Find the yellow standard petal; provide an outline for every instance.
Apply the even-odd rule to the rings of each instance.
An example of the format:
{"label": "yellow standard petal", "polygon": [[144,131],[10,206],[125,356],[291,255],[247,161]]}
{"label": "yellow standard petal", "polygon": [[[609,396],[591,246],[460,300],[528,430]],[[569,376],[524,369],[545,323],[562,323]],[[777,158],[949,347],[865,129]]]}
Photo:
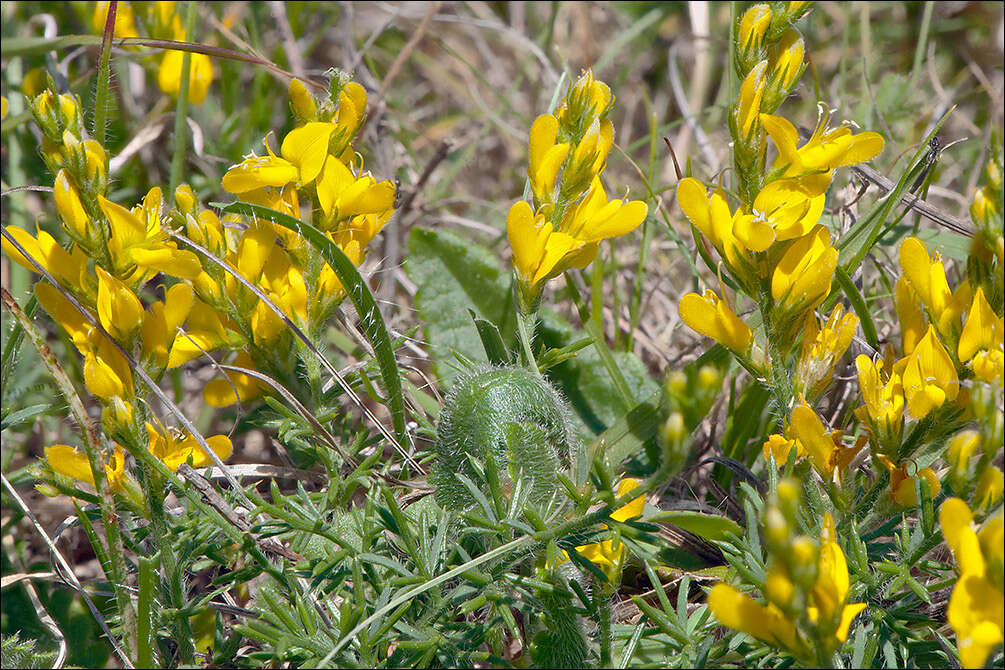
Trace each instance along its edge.
{"label": "yellow standard petal", "polygon": [[133,291],[123,282],[105,271],[102,267],[96,266],[95,270],[98,276],[98,288],[97,311],[102,326],[117,340],[124,343],[129,341],[140,326],[142,317],[144,312],[143,307]]}
{"label": "yellow standard petal", "polygon": [[313,182],[320,172],[328,156],[328,143],[335,128],[334,124],[322,122],[309,122],[303,126],[295,129],[286,135],[281,146],[281,155],[288,161],[299,168],[299,179],[301,186]]}
{"label": "yellow standard petal", "polygon": [[763,641],[792,649],[796,644],[796,632],[795,625],[785,617],[776,607],[759,605],[748,596],[737,591],[730,586],[721,583],[715,585],[708,596],[708,604],[713,614],[720,623],[728,627],[748,634]]}
{"label": "yellow standard petal", "polygon": [[771,286],[773,299],[791,309],[811,309],[820,304],[829,293],[838,258],[838,251],[830,245],[830,233],[822,226],[817,226],[813,232],[795,241],[786,251],[773,273]]}
{"label": "yellow standard petal", "polygon": [[912,416],[917,419],[924,417],[931,411],[956,398],[959,392],[959,382],[954,365],[935,332],[934,327],[930,325],[926,334],[909,358],[903,373],[904,394]]}

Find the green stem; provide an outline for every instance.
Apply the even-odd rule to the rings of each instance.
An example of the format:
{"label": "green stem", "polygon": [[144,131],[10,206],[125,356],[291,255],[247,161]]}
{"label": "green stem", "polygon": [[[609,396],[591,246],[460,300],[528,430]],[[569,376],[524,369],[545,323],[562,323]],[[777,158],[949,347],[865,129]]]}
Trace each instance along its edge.
{"label": "green stem", "polygon": [[32,343],[68,404],[70,410],[81,429],[83,444],[93,476],[106,537],[110,580],[122,620],[126,652],[135,659],[137,633],[135,612],[126,587],[126,571],[125,551],[120,532],[115,502],[107,477],[99,437],[84,406],[70,380],[39,332],[29,318],[6,289],[0,289],[3,305],[14,316]]}
{"label": "green stem", "polygon": [[600,658],[599,667],[606,668],[613,667],[611,650],[612,644],[612,615],[611,600],[613,586],[609,582],[602,585],[597,585],[595,602],[599,629],[598,633],[600,646]]}
{"label": "green stem", "polygon": [[611,380],[622,399],[627,410],[635,404],[630,388],[613,356],[602,328],[598,328],[596,324],[590,316],[589,312],[576,286],[573,278],[566,274],[566,285],[568,294],[576,306],[585,329],[594,341],[594,347],[600,356],[602,362]]}
{"label": "green stem", "polygon": [[523,364],[540,378],[542,376],[535,359],[532,348],[533,333],[534,333],[537,315],[536,310],[529,313],[524,311],[518,305],[516,311],[516,319],[517,333],[521,346],[521,355]]}
{"label": "green stem", "polygon": [[924,3],[922,22],[919,37],[918,35],[911,74],[911,81],[915,81],[922,66],[927,46],[928,36],[933,11],[935,3],[930,1]]}
{"label": "green stem", "polygon": [[100,144],[104,144],[106,132],[106,120],[108,101],[108,95],[110,83],[110,57],[111,43],[114,36],[115,21],[117,10],[117,2],[111,2],[108,6],[108,11],[102,41],[102,46],[99,60],[96,84],[95,103],[95,110],[92,131],[93,138]]}
{"label": "green stem", "polygon": [[[185,51],[183,56],[181,78],[176,106],[174,125],[174,144],[169,185],[170,192],[172,195],[181,181],[187,147],[187,132],[186,132],[188,96],[190,85],[191,63],[191,52]],[[187,4],[186,23],[186,40],[190,41],[193,33],[195,20],[195,2],[191,1]]]}

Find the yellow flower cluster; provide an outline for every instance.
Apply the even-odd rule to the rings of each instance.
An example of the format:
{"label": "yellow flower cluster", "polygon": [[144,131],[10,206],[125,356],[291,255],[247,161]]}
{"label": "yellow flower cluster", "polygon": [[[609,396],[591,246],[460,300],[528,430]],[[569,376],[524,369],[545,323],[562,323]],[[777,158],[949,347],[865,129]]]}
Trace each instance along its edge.
{"label": "yellow flower cluster", "polygon": [[897,282],[896,298],[901,330],[901,359],[894,361],[873,360],[862,354],[856,360],[860,386],[865,404],[858,412],[860,417],[870,425],[882,451],[891,453],[899,443],[905,421],[922,419],[932,412],[957,400],[965,402],[968,395],[961,393],[961,379],[968,377],[1002,388],[1003,375],[1003,334],[1005,330],[1001,316],[997,316],[985,297],[983,286],[973,289],[968,281],[961,282],[954,291],[949,288],[943,262],[938,253],[931,257],[923,243],[915,238],[908,238],[900,245],[899,256],[903,276]]}
{"label": "yellow flower cluster", "polygon": [[[103,146],[92,140],[81,141],[82,121],[76,97],[43,91],[29,102],[43,135],[43,156],[53,173],[56,208],[72,246],[68,250],[41,228],[35,234],[15,226],[7,227],[2,250],[28,270],[49,272],[62,289],[40,281],[34,288],[39,303],[61,325],[84,359],[83,375],[86,388],[104,404],[103,426],[128,451],[142,445],[173,469],[190,458],[203,466],[211,461],[193,437],[176,438],[166,429],[146,421],[148,410],[134,384],[134,370],[128,356],[153,377],[217,349],[238,352],[233,365],[251,372],[208,382],[203,395],[210,404],[220,406],[261,395],[267,387],[257,370],[292,374],[296,364],[294,348],[282,318],[234,275],[238,274],[313,338],[345,293],[334,272],[297,233],[266,221],[220,220],[214,212],[202,208],[190,186],[182,185],[174,192],[175,207],[165,212],[161,190],[155,186],[131,209],[108,199],[107,155]],[[282,141],[282,156],[250,157],[227,172],[222,185],[246,200],[300,217],[300,201],[309,197],[315,224],[356,264],[363,261],[366,246],[394,212],[395,186],[366,174],[351,144],[365,117],[366,93],[359,85],[336,80],[330,100],[318,106],[299,80],[290,84],[294,113],[304,122]],[[68,445],[54,445],[46,454],[52,470],[85,482],[90,469],[86,457]],[[179,229],[230,267],[230,272],[177,245],[171,231]],[[123,451],[118,447],[106,462],[113,489],[122,491]],[[220,457],[230,456],[230,440],[216,435],[207,441]],[[160,300],[143,299],[149,280],[163,277]],[[64,290],[94,315],[99,329],[73,303]]]}
{"label": "yellow flower cluster", "polygon": [[828,513],[824,516],[819,543],[793,532],[801,495],[798,484],[792,480],[784,480],[778,484],[777,494],[765,510],[766,537],[770,556],[767,574],[762,590],[767,603],[763,605],[726,583],[715,584],[708,596],[708,604],[714,616],[724,625],[786,650],[811,666],[827,658],[846,637],[852,620],[866,607],[866,603],[848,603],[850,582],[846,559],[836,540],[834,522]]}
{"label": "yellow flower cluster", "polygon": [[526,312],[533,312],[544,281],[573,267],[582,268],[589,264],[596,255],[600,241],[625,234],[639,226],[649,211],[645,202],[622,199],[609,200],[600,179],[613,142],[614,128],[607,116],[613,103],[610,87],[592,77],[592,72],[585,72],[571,87],[554,114],[542,114],[532,125],[529,138],[529,180],[533,197],[533,205],[521,200],[512,206],[507,217],[507,233],[512,250],[521,309]]}
{"label": "yellow flower cluster", "polygon": [[[147,27],[152,38],[186,42],[186,33],[176,9],[176,1],[166,1],[138,3],[142,8],[142,24]],[[213,69],[209,56],[199,53],[190,53],[190,67],[188,101],[192,104],[199,105],[203,103],[213,79]],[[158,84],[164,93],[177,97],[181,88],[184,52],[172,49],[164,51],[158,71]],[[117,2],[113,36],[117,38],[139,37],[134,9],[130,2]],[[110,3],[106,1],[95,2],[91,23],[92,30],[100,33],[105,29]]]}

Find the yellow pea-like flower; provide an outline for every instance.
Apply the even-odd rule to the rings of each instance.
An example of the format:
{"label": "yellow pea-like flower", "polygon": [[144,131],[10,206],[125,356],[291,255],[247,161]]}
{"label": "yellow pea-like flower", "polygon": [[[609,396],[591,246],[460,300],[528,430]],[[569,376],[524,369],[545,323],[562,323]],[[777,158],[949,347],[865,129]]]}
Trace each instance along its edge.
{"label": "yellow pea-like flower", "polygon": [[946,403],[955,400],[959,392],[959,382],[954,364],[936,334],[934,328],[930,325],[925,335],[907,361],[902,374],[904,393],[910,413],[916,419],[922,418],[930,412]]}
{"label": "yellow pea-like flower", "polygon": [[[45,459],[54,472],[94,486],[94,476],[86,455],[73,446],[62,444],[55,444],[45,448]],[[125,459],[123,450],[119,445],[115,445],[114,451],[108,463],[104,464],[105,473],[110,489],[114,492],[122,491],[123,485]]]}
{"label": "yellow pea-like flower", "polygon": [[[195,105],[200,105],[205,101],[208,90],[213,80],[213,74],[212,61],[208,55],[200,53],[190,53],[190,66],[188,96],[188,103]],[[176,98],[180,92],[185,52],[173,49],[165,52],[158,71],[158,84],[163,92]]]}
{"label": "yellow pea-like flower", "polygon": [[557,118],[551,114],[541,114],[532,125],[528,139],[529,159],[528,175],[535,200],[540,203],[552,203],[554,189],[559,171],[570,150],[569,142],[557,143],[559,124]]}
{"label": "yellow pea-like flower", "polygon": [[822,302],[830,292],[831,284],[837,263],[838,251],[830,244],[830,233],[822,226],[817,226],[814,231],[792,243],[780,260],[772,275],[771,288],[773,299],[791,310],[805,310],[814,308]]}
{"label": "yellow pea-like flower", "polygon": [[689,293],[681,297],[678,309],[682,320],[695,331],[712,338],[729,349],[741,355],[747,353],[752,337],[750,328],[730,310],[728,306],[711,290],[706,290],[704,295]]}
{"label": "yellow pea-like flower", "polygon": [[[213,460],[193,436],[187,433],[182,436],[178,436],[158,423],[157,426],[147,421],[146,426],[149,441],[148,450],[172,470],[176,471],[181,464],[185,463],[191,458],[193,467],[204,467],[213,464]],[[216,435],[206,438],[206,442],[222,461],[232,454],[232,445],[230,439],[223,435]]]}
{"label": "yellow pea-like flower", "polygon": [[142,318],[144,312],[143,307],[136,295],[124,282],[111,275],[100,266],[95,267],[98,278],[97,311],[101,325],[118,341],[124,343],[129,342],[140,327]]}

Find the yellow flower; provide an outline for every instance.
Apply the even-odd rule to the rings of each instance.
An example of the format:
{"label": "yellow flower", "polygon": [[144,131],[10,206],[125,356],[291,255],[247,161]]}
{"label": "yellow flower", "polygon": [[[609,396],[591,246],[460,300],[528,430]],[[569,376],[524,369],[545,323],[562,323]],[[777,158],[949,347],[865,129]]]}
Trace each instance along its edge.
{"label": "yellow flower", "polygon": [[[182,314],[186,304],[190,305],[186,313],[187,321],[184,332],[178,334],[176,327],[168,332],[169,337],[155,349],[161,353],[163,344],[169,344],[170,347],[166,362],[161,363],[158,357],[158,363],[171,369],[222,346],[238,344],[235,337],[229,336],[219,313],[203,301],[194,299],[189,301],[186,292],[176,286],[171,289],[177,293],[169,292],[166,303],[162,310],[166,324],[179,324],[185,318]],[[153,324],[159,323],[160,316],[155,316],[152,320]]]}
{"label": "yellow flower", "polygon": [[926,323],[924,315],[920,307],[920,302],[917,294],[906,276],[902,276],[897,280],[895,304],[901,331],[901,348],[904,356],[910,355],[920,341],[926,329]]}
{"label": "yellow flower", "polygon": [[760,3],[752,6],[746,11],[740,21],[738,29],[738,45],[741,52],[757,52],[761,49],[765,34],[771,22],[771,10],[767,4]]}
{"label": "yellow flower", "polygon": [[978,287],[976,291],[960,336],[957,353],[961,362],[972,361],[972,368],[979,378],[993,384],[997,378],[999,386],[1004,382],[1003,367],[1005,361],[1003,337],[1005,339],[1005,321],[996,315],[987,301],[982,288]]}
{"label": "yellow flower", "polygon": [[388,212],[393,209],[396,189],[393,181],[387,180],[378,182],[368,173],[357,177],[341,161],[331,157],[325,163],[322,174],[317,184],[318,199],[326,216],[330,216],[336,222],[359,215],[376,214]]}
{"label": "yellow flower", "polygon": [[762,453],[767,462],[773,454],[777,466],[782,468],[786,464],[791,450],[794,446],[797,450],[797,460],[805,457],[806,453],[805,449],[800,441],[787,438],[780,434],[773,434],[762,444]]}
{"label": "yellow flower", "polygon": [[796,377],[809,396],[822,392],[824,386],[829,383],[837,361],[841,358],[849,346],[859,323],[858,317],[852,313],[844,314],[842,305],[837,304],[825,322],[818,325],[818,317],[812,311],[806,317],[802,343]]}
{"label": "yellow flower", "polygon": [[85,358],[84,369],[84,378],[85,384],[90,392],[107,401],[117,397],[128,399],[133,398],[133,387],[131,371],[128,361],[108,338],[90,325],[79,311],[53,286],[42,282],[35,284],[35,293],[39,303],[67,332],[76,347]]}
{"label": "yellow flower", "polygon": [[750,635],[760,640],[783,648],[792,649],[797,646],[797,634],[795,624],[786,618],[784,614],[773,604],[765,606],[754,601],[750,596],[741,593],[732,587],[723,583],[718,583],[712,588],[707,600],[709,608],[718,621],[723,625]]}
{"label": "yellow flower", "polygon": [[879,430],[884,435],[893,435],[898,434],[905,404],[901,376],[896,370],[892,371],[888,378],[884,381],[881,374],[883,366],[883,360],[874,361],[861,353],[856,359],[856,364],[860,389],[865,403],[864,408],[875,430]]}
{"label": "yellow flower", "polygon": [[317,105],[314,98],[310,93],[304,83],[298,79],[291,79],[289,86],[289,93],[291,109],[296,117],[300,122],[304,123],[316,120],[317,112]]}
{"label": "yellow flower", "polygon": [[100,266],[95,267],[98,278],[97,312],[101,325],[117,340],[122,343],[128,343],[140,327],[142,316],[144,312],[143,307],[136,295],[125,283],[111,275]]}
{"label": "yellow flower", "polygon": [[960,659],[964,668],[982,668],[990,652],[1005,639],[1005,599],[1002,587],[1002,513],[989,521],[979,536],[972,527],[973,517],[966,503],[958,498],[949,498],[940,507],[940,522],[947,544],[953,553],[960,571],[960,576],[954,588],[947,611],[947,618],[957,635]]}
{"label": "yellow flower", "polygon": [[[45,448],[45,459],[54,472],[91,485],[95,486],[94,477],[87,456],[72,446],[61,444],[56,444]],[[106,476],[110,489],[114,492],[122,491],[123,485],[125,460],[123,450],[120,446],[116,444],[110,461],[104,465]]]}
{"label": "yellow flower", "polygon": [[830,514],[826,514],[822,529],[817,581],[812,592],[813,605],[807,608],[807,614],[814,623],[826,625],[826,631],[834,631],[825,639],[829,646],[833,645],[833,640],[844,642],[847,638],[848,630],[854,617],[866,607],[866,603],[858,603],[846,604],[849,587],[849,577],[846,560],[842,550],[835,540],[834,524]]}
{"label": "yellow flower", "polygon": [[958,325],[958,321],[962,311],[970,304],[969,283],[962,283],[955,293],[950,290],[946,279],[945,270],[940,254],[936,252],[934,257],[930,258],[924,244],[915,238],[909,236],[901,245],[899,251],[899,261],[905,277],[923,304],[928,310],[940,333],[949,337]]}
{"label": "yellow flower", "polygon": [[[190,70],[188,96],[189,103],[200,106],[205,100],[209,87],[213,80],[213,71],[211,59],[208,55],[200,53],[190,53]],[[177,50],[168,50],[164,54],[158,73],[158,83],[163,92],[176,98],[180,92],[183,69],[183,61],[185,52]]]}
{"label": "yellow flower", "polygon": [[694,330],[713,339],[734,352],[742,355],[747,352],[751,339],[751,329],[731,311],[727,305],[711,290],[706,290],[703,296],[693,293],[689,293],[681,297],[678,310],[683,321]]}
{"label": "yellow flower", "polygon": [[513,264],[520,281],[530,289],[528,294],[537,292],[534,288],[543,281],[564,271],[580,249],[584,246],[583,242],[564,232],[554,231],[542,213],[535,215],[529,204],[524,201],[517,201],[510,209],[507,219],[507,232],[509,241],[513,251]]}
{"label": "yellow flower", "polygon": [[[6,230],[36,262],[49,272],[64,286],[84,288],[88,257],[78,245],[72,252],[68,252],[47,232],[39,228],[36,237],[16,226],[8,226]],[[4,251],[11,259],[32,272],[37,272],[34,266],[4,237],[0,242]]]}
{"label": "yellow flower", "polygon": [[142,206],[138,206],[131,211],[98,195],[99,204],[109,223],[111,233],[108,243],[108,249],[112,257],[115,274],[131,282],[140,281],[159,272],[182,278],[195,279],[201,271],[201,264],[198,257],[192,252],[178,249],[161,227],[160,220],[161,191],[155,186],[145,197]]}
{"label": "yellow flower", "polygon": [[148,311],[144,313],[141,326],[141,335],[144,355],[154,362],[157,369],[164,369],[168,366],[173,344],[178,336],[177,331],[187,317],[193,305],[194,295],[191,285],[185,282],[180,282],[167,289],[165,293],[165,300],[152,303]]}
{"label": "yellow flower", "polygon": [[798,311],[812,309],[821,303],[830,292],[831,284],[837,263],[838,251],[830,245],[830,233],[822,226],[817,226],[814,231],[792,243],[781,258],[772,275],[771,289],[774,300],[782,304],[787,310]]}
{"label": "yellow flower", "polygon": [[809,457],[814,469],[826,479],[830,479],[836,468],[840,465],[838,456],[846,456],[843,460],[848,461],[853,454],[842,453],[847,451],[840,448],[840,433],[828,432],[815,411],[804,402],[793,409],[788,433],[790,437],[795,439]]}
{"label": "yellow flower", "polygon": [[773,49],[767,88],[765,97],[771,101],[766,103],[767,107],[773,109],[777,107],[795,84],[804,69],[804,56],[805,46],[801,35],[795,29],[788,29]]}
{"label": "yellow flower", "polygon": [[337,126],[327,122],[310,122],[287,133],[281,145],[281,157],[275,155],[266,141],[265,145],[268,155],[263,157],[252,157],[230,168],[222,179],[223,188],[232,193],[241,194],[268,186],[280,188],[292,183],[305,186],[313,182],[322,171],[329,156],[329,142]]}
{"label": "yellow flower", "polygon": [[535,201],[540,204],[553,203],[553,193],[558,173],[570,150],[569,142],[557,143],[559,124],[557,118],[551,114],[543,114],[536,119],[532,125],[529,136],[529,162],[528,175]]}
{"label": "yellow flower", "polygon": [[[593,563],[602,568],[612,580],[619,574],[625,551],[624,545],[619,542],[615,548],[614,540],[604,540],[598,543],[593,543],[576,547],[576,550]],[[640,496],[611,513],[610,517],[617,521],[624,521],[642,515],[645,501],[644,496]],[[639,486],[639,482],[631,478],[624,478],[618,484],[617,497],[622,497]]]}
{"label": "yellow flower", "polygon": [[876,459],[890,471],[890,495],[894,502],[903,507],[916,507],[918,503],[915,486],[915,479],[923,479],[927,482],[932,498],[936,497],[941,490],[941,484],[934,472],[931,468],[923,468],[917,471],[915,475],[908,474],[908,463],[902,463],[896,466],[885,454],[877,454]]}
{"label": "yellow flower", "polygon": [[76,187],[69,179],[65,170],[60,170],[54,181],[54,194],[57,210],[67,229],[73,233],[79,240],[87,240],[89,235],[89,227],[90,219],[85,210]]}
{"label": "yellow flower", "polygon": [[[213,464],[213,460],[193,436],[187,433],[181,436],[159,424],[155,425],[147,421],[146,425],[149,441],[148,450],[174,472],[180,465],[192,458],[192,467],[202,467]],[[232,447],[230,439],[222,434],[206,438],[206,443],[223,461],[232,454]]]}
{"label": "yellow flower", "polygon": [[733,217],[723,191],[717,188],[710,198],[703,184],[695,179],[689,177],[680,181],[677,188],[677,199],[684,214],[698,230],[703,235],[712,242],[724,260],[735,268],[745,256],[746,247],[734,234]]}
{"label": "yellow flower", "polygon": [[749,213],[738,213],[734,220],[733,231],[737,238],[751,251],[765,251],[773,242],[799,238],[808,234],[818,222],[823,211],[826,195],[827,182],[810,176],[810,178],[777,180],[766,185],[758,194]]}
{"label": "yellow flower", "polygon": [[568,210],[559,229],[583,242],[591,243],[626,234],[640,225],[648,214],[648,206],[642,201],[612,200],[608,201],[607,196],[599,177],[595,177],[588,192],[581,202]]}
{"label": "yellow flower", "polygon": [[[216,407],[224,407],[240,401],[245,402],[261,396],[266,388],[265,384],[256,378],[248,375],[227,370],[225,379],[213,379],[204,387],[203,396],[209,405]],[[253,360],[246,352],[240,351],[229,365],[254,370]]]}
{"label": "yellow flower", "polygon": [[942,406],[945,402],[955,400],[959,392],[959,382],[953,362],[937,337],[934,328],[930,325],[925,336],[907,359],[902,375],[904,392],[910,414],[916,419],[922,418],[934,409]]}
{"label": "yellow flower", "polygon": [[828,129],[829,113],[821,113],[818,125],[810,139],[801,147],[797,148],[798,132],[793,124],[783,117],[769,114],[760,114],[760,120],[776,146],[779,155],[772,168],[782,171],[783,177],[796,177],[809,173],[825,173],[835,168],[861,163],[872,159],[881,152],[884,144],[882,136],[874,132],[854,133],[847,127]]}

